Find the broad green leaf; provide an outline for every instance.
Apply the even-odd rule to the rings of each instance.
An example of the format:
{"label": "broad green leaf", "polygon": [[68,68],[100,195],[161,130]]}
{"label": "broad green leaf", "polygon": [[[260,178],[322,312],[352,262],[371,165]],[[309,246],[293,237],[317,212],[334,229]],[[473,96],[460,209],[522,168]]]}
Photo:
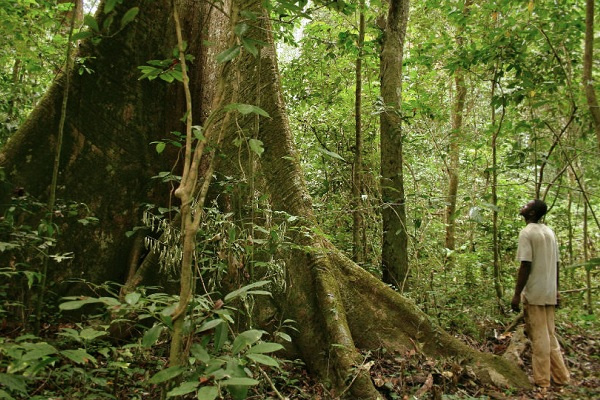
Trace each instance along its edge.
{"label": "broad green leaf", "polygon": [[83,40],[94,35],[94,33],[90,31],[81,31],[74,34],[73,34],[71,39],[72,41]]}
{"label": "broad green leaf", "polygon": [[267,365],[268,366],[279,367],[279,364],[277,360],[269,356],[262,354],[248,354],[247,357],[252,360],[261,364]]}
{"label": "broad green leaf", "polygon": [[235,46],[230,48],[218,54],[216,58],[218,63],[223,63],[231,60],[237,56],[240,52],[240,47],[241,46],[237,45]]}
{"label": "broad green leaf", "polygon": [[88,26],[95,32],[99,32],[99,26],[97,22],[93,16],[89,14],[86,14],[84,17],[84,24]]}
{"label": "broad green leaf", "polygon": [[218,388],[215,386],[205,386],[201,388],[200,388],[197,394],[197,399],[200,400],[213,400],[217,398],[219,394]]}
{"label": "broad green leaf", "polygon": [[146,348],[148,348],[154,345],[160,336],[161,332],[162,334],[163,326],[159,324],[155,325],[151,328],[146,331],[142,339],[142,346]]}
{"label": "broad green leaf", "polygon": [[259,384],[259,381],[251,378],[238,377],[234,377],[220,382],[221,386],[232,386],[230,385],[239,386],[251,386]]}
{"label": "broad green leaf", "polygon": [[323,148],[318,148],[319,151],[333,158],[343,161],[345,161],[345,159],[343,157],[336,153],[325,149]]}
{"label": "broad green leaf", "polygon": [[64,350],[59,353],[68,358],[74,362],[78,364],[87,364],[90,360],[93,364],[97,363],[96,359],[85,351],[85,350],[81,348],[74,350]]}
{"label": "broad green leaf", "polygon": [[232,292],[231,292],[225,296],[224,301],[227,302],[235,298],[245,294],[250,290],[259,287],[261,287],[271,282],[269,281],[259,281],[245,286]]}
{"label": "broad green leaf", "polygon": [[223,323],[216,326],[215,330],[214,339],[215,347],[215,351],[219,351],[225,343],[228,337],[228,333],[227,324]]}
{"label": "broad green leaf", "polygon": [[206,139],[204,135],[203,134],[203,128],[200,126],[193,126],[193,134],[196,139],[200,141],[204,141]]}
{"label": "broad green leaf", "polygon": [[224,322],[222,319],[215,319],[204,323],[197,331],[198,333],[212,329]]}
{"label": "broad green leaf", "polygon": [[108,306],[121,306],[121,304],[117,298],[111,297],[100,297],[99,300]]}
{"label": "broad green leaf", "polygon": [[123,16],[120,23],[121,27],[122,28],[126,26],[128,24],[133,21],[139,12],[139,7],[133,7],[128,10]]}
{"label": "broad green leaf", "polygon": [[265,353],[269,353],[277,351],[283,349],[283,347],[281,344],[269,342],[263,342],[265,343],[260,343],[252,347],[248,350],[248,354]]}
{"label": "broad green leaf", "polygon": [[264,151],[263,142],[257,139],[250,139],[249,142],[250,149],[259,156],[261,156]]}
{"label": "broad green leaf", "polygon": [[102,26],[103,31],[108,31],[114,20],[114,15],[110,15],[103,21]]}
{"label": "broad green leaf", "polygon": [[116,5],[118,0],[106,0],[104,7],[104,13],[106,14],[110,12],[114,9]]}
{"label": "broad green leaf", "polygon": [[252,54],[254,57],[258,56],[258,49],[254,41],[250,39],[244,38],[242,38],[242,44],[245,50]]}
{"label": "broad green leaf", "polygon": [[244,115],[252,113],[267,117],[270,117],[266,111],[259,107],[248,104],[232,103],[225,106],[224,109],[226,111],[237,111]]}
{"label": "broad green leaf", "polygon": [[194,343],[191,347],[190,351],[193,356],[200,361],[205,364],[209,362],[211,358],[209,354],[204,347],[197,343]]}
{"label": "broad green leaf", "polygon": [[27,370],[27,376],[31,377],[37,375],[37,373],[43,370],[49,365],[59,360],[59,358],[54,356],[50,357],[47,357],[43,359],[38,362],[31,365]]}
{"label": "broad green leaf", "polygon": [[190,393],[196,390],[196,389],[200,384],[200,382],[186,381],[177,387],[173,389],[167,393],[167,397],[171,397],[180,396]]}
{"label": "broad green leaf", "polygon": [[292,340],[291,336],[283,332],[276,332],[276,334],[275,335],[279,337],[288,342],[292,342]]}
{"label": "broad green leaf", "polygon": [[166,146],[168,145],[164,142],[156,142],[156,151],[158,154],[162,153]]}
{"label": "broad green leaf", "polygon": [[103,331],[99,331],[91,328],[84,328],[79,334],[80,337],[85,340],[92,340],[101,336],[107,335],[107,332]]}
{"label": "broad green leaf", "polygon": [[84,299],[69,301],[62,303],[59,305],[59,309],[64,310],[74,310],[78,309],[87,304],[98,303],[103,302],[99,299],[95,298],[84,298]]}
{"label": "broad green leaf", "polygon": [[6,387],[10,390],[22,393],[27,393],[26,382],[25,378],[19,375],[8,374],[4,373],[0,373],[0,384]]}
{"label": "broad green leaf", "polygon": [[239,37],[241,37],[248,31],[249,27],[247,24],[242,22],[235,25],[234,30],[235,35],[236,35]]}
{"label": "broad green leaf", "polygon": [[181,366],[172,366],[160,371],[151,377],[148,381],[148,383],[155,384],[165,382],[174,378],[178,376],[184,372],[185,368]]}
{"label": "broad green leaf", "polygon": [[258,330],[249,330],[239,334],[234,340],[232,347],[233,354],[237,354],[241,351],[246,347],[251,345],[257,342],[263,335],[264,331]]}
{"label": "broad green leaf", "polygon": [[225,362],[224,360],[218,359],[211,359],[207,364],[206,368],[204,372],[207,376],[210,375],[217,373],[219,371],[223,371],[222,367]]}
{"label": "broad green leaf", "polygon": [[171,71],[170,70],[170,75],[176,80],[180,82],[183,82],[183,76],[182,72],[176,69],[175,69]]}
{"label": "broad green leaf", "polygon": [[141,294],[138,292],[134,292],[127,294],[125,297],[125,301],[130,305],[134,305],[138,302],[141,297]]}
{"label": "broad green leaf", "polygon": [[247,294],[256,295],[261,295],[272,296],[272,293],[268,291],[262,290],[252,290],[247,292],[249,293]]}
{"label": "broad green leaf", "polygon": [[51,345],[45,342],[39,343],[30,343],[22,345],[28,350],[22,357],[22,361],[29,361],[36,360],[48,355],[57,353],[57,349]]}
{"label": "broad green leaf", "polygon": [[175,80],[172,74],[170,73],[164,73],[159,75],[159,77],[163,80],[169,83],[171,83]]}

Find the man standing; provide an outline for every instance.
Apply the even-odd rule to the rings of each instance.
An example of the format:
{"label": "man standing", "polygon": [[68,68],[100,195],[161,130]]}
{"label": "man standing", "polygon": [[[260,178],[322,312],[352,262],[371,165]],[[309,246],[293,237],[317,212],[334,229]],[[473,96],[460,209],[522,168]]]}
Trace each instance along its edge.
{"label": "man standing", "polygon": [[545,389],[550,386],[551,379],[557,385],[567,385],[570,380],[570,375],[564,363],[559,344],[555,336],[555,307],[559,304],[558,283],[559,279],[558,268],[559,257],[556,237],[553,231],[547,226],[538,221],[547,213],[547,206],[542,200],[532,200],[522,207],[520,213],[524,218],[527,226],[520,232],[517,253],[517,259],[520,263],[515,292],[511,305],[513,311],[519,311],[519,304],[523,299],[526,330],[532,346],[532,360],[534,384]]}

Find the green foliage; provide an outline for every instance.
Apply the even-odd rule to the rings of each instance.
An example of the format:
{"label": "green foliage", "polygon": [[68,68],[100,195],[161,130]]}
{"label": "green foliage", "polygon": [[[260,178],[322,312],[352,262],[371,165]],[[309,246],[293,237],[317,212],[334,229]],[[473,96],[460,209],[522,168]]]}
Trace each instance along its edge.
{"label": "green foliage", "polygon": [[[143,73],[139,80],[145,79],[152,80],[159,78],[170,84],[175,81],[182,82],[183,80],[180,63],[178,59],[178,50],[176,47],[173,51],[173,58],[161,60],[151,60],[146,62],[149,65],[137,67]],[[187,62],[192,62],[195,58],[188,53],[185,57]]]}
{"label": "green foliage", "polygon": [[[141,288],[126,295],[121,302],[115,297],[67,297],[60,307],[64,311],[73,311],[92,304],[102,305],[111,317],[107,321],[102,314],[90,317],[86,323],[63,327],[54,338],[44,339],[31,335],[25,335],[12,339],[6,337],[0,338],[0,370],[0,388],[7,396],[24,397],[40,390],[39,385],[43,386],[45,395],[49,396],[60,391],[65,384],[69,385],[69,392],[85,396],[112,398],[120,391],[118,381],[126,382],[127,396],[141,396],[142,392],[155,387],[168,387],[167,398],[195,392],[198,398],[222,398],[227,392],[235,399],[245,399],[249,388],[261,384],[258,368],[280,368],[280,361],[270,355],[284,347],[280,344],[263,340],[266,332],[252,329],[236,334],[230,334],[234,316],[239,311],[229,305],[243,297],[265,293],[255,290],[268,282],[260,282],[229,293],[220,304],[213,303],[208,295],[195,297],[191,304],[191,311],[186,322],[188,331],[196,338],[190,349],[190,364],[186,366],[175,366],[163,369],[161,355],[171,330],[170,315],[178,301],[177,297],[159,292],[152,288]],[[141,335],[119,345],[109,340],[111,328],[124,323],[134,325]],[[113,284],[94,287],[116,295]],[[113,384],[107,386],[107,382],[113,380]],[[150,379],[139,379],[145,375]]]}
{"label": "green foliage", "polygon": [[[5,317],[12,314],[22,316],[21,323],[27,323],[33,309],[32,302],[43,280],[42,269],[44,258],[48,257],[56,266],[74,257],[73,251],[66,251],[69,247],[64,247],[59,252],[56,248],[60,235],[60,225],[65,224],[79,224],[85,227],[92,228],[99,220],[91,215],[88,208],[84,204],[72,202],[68,203],[58,201],[51,219],[44,204],[26,193],[23,189],[18,188],[12,193],[6,193],[8,198],[3,199],[8,202],[2,205],[3,214],[0,218],[0,257],[7,262],[0,269],[0,317]],[[0,184],[3,190],[7,190],[13,186],[9,183],[0,178]]]}
{"label": "green foliage", "polygon": [[85,14],[83,21],[83,26],[78,32],[74,33],[72,39],[73,41],[89,39],[92,43],[97,44],[104,38],[108,38],[113,37],[118,34],[127,26],[134,21],[140,11],[140,7],[133,7],[124,12],[120,19],[118,27],[115,26],[114,21],[117,14],[116,7],[120,7],[125,0],[107,0],[104,4],[103,12],[100,18],[101,24],[92,14]]}
{"label": "green foliage", "polygon": [[43,94],[47,86],[52,80],[64,61],[64,48],[66,41],[61,23],[62,15],[73,5],[69,3],[60,3],[48,0],[16,0],[0,2],[0,35],[3,39],[0,45],[0,95],[3,100],[0,104],[0,147],[23,121]]}

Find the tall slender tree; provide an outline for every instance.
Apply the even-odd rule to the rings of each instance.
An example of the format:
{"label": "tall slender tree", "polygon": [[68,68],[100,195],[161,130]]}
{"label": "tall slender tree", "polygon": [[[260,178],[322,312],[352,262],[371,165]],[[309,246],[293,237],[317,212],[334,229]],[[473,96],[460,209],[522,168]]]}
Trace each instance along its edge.
{"label": "tall slender tree", "polygon": [[[455,249],[455,225],[459,179],[460,142],[462,138],[463,122],[463,114],[467,90],[465,82],[465,73],[462,67],[458,67],[454,72],[455,95],[451,118],[452,123],[449,138],[448,189],[446,201],[446,228],[445,247],[452,253]],[[463,24],[459,25],[456,40],[456,45],[458,49],[462,48],[465,44],[464,31],[465,17]],[[471,1],[467,0],[464,5],[463,14],[466,18]],[[449,265],[452,266],[454,257],[451,255],[449,259]]]}
{"label": "tall slender tree", "polygon": [[405,286],[409,272],[408,255],[408,238],[406,222],[406,202],[404,190],[403,161],[403,143],[401,110],[402,64],[405,38],[408,20],[409,8],[409,0],[392,0],[389,5],[389,9],[383,35],[380,62],[381,95],[383,103],[383,109],[380,116],[381,144],[381,189],[383,205],[382,213],[383,223],[382,258],[382,270],[384,282],[395,285],[402,290]]}
{"label": "tall slender tree", "polygon": [[359,7],[359,29],[357,41],[357,47],[358,51],[356,60],[355,101],[355,156],[353,166],[353,179],[352,190],[354,202],[353,217],[353,260],[361,265],[366,259],[366,234],[362,204],[363,186],[363,155],[362,108],[362,66],[363,50],[365,34],[365,27],[364,0],[360,0]]}
{"label": "tall slender tree", "polygon": [[597,139],[598,150],[600,148],[600,107],[597,98],[592,75],[593,65],[594,22],[594,18],[595,0],[587,0],[586,3],[585,35],[583,65],[583,84],[588,105]]}

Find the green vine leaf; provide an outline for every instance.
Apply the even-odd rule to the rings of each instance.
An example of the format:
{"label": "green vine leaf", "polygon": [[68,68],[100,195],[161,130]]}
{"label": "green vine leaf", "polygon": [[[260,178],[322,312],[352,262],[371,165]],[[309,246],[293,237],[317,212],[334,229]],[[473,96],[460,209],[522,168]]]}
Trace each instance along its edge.
{"label": "green vine leaf", "polygon": [[250,139],[249,142],[250,149],[259,156],[260,156],[264,153],[264,149],[263,142],[257,139]]}
{"label": "green vine leaf", "polygon": [[160,371],[151,377],[148,381],[148,383],[155,384],[165,382],[174,378],[178,376],[183,373],[186,369],[181,366],[172,366]]}
{"label": "green vine leaf", "polygon": [[129,9],[123,16],[121,20],[121,29],[125,27],[128,24],[133,21],[139,12],[139,7],[134,7],[130,9]]}
{"label": "green vine leaf", "polygon": [[218,63],[223,63],[229,61],[233,59],[239,55],[240,51],[240,47],[241,46],[237,45],[235,46],[230,48],[224,51],[217,55],[216,59]]}
{"label": "green vine leaf", "polygon": [[94,17],[88,14],[84,16],[84,24],[86,25],[95,32],[99,32],[99,26],[97,22]]}
{"label": "green vine leaf", "polygon": [[119,0],[106,0],[104,8],[104,13],[107,14],[111,12],[115,7],[118,1],[120,3],[122,2]]}

